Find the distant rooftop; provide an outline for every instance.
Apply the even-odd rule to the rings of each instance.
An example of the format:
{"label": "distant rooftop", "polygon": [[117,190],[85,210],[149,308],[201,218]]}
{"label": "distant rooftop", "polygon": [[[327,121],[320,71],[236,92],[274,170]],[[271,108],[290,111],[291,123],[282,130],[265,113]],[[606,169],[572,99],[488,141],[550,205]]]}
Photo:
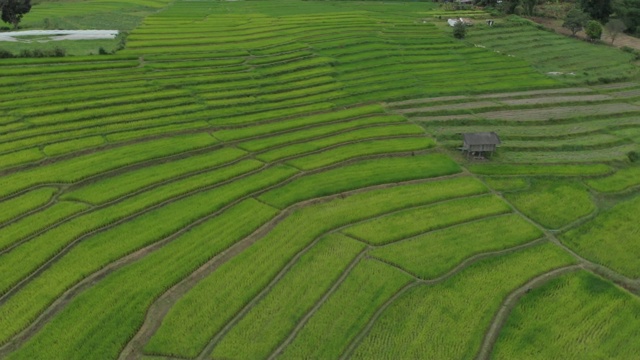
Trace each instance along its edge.
{"label": "distant rooftop", "polygon": [[470,145],[497,145],[502,144],[498,136],[495,132],[481,132],[479,133],[464,133],[463,136],[464,142]]}

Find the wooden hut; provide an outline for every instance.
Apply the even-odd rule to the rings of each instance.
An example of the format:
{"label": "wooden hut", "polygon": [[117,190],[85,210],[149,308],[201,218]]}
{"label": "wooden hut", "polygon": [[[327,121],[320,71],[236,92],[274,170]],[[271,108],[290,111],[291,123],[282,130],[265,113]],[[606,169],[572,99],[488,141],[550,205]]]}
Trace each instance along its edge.
{"label": "wooden hut", "polygon": [[463,145],[461,149],[467,156],[480,157],[484,158],[488,155],[491,156],[496,149],[501,143],[501,142],[498,136],[495,132],[484,132],[480,133],[463,133]]}

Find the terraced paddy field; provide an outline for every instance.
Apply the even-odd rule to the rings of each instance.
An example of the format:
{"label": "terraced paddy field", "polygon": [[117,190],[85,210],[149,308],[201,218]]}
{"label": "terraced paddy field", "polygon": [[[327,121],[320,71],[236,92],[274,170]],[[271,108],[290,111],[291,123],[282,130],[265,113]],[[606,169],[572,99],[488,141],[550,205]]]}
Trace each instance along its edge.
{"label": "terraced paddy field", "polygon": [[[132,23],[125,48],[113,55],[0,60],[0,333],[0,359],[339,359],[640,358],[638,338],[640,331],[640,221],[640,171],[633,154],[640,152],[640,86],[636,63],[617,50],[607,48],[592,73],[575,77],[548,75],[539,57],[504,54],[505,40],[493,29],[472,28],[468,41],[454,40],[441,18],[455,15],[431,3],[308,1],[139,1],[129,4],[89,0],[82,12],[65,0],[35,5],[32,17],[42,20],[54,7],[60,22],[78,20],[77,24],[133,6],[144,7]],[[512,20],[503,20],[502,29],[519,30],[559,52],[569,47],[573,58],[553,58],[567,70],[594,52],[595,45],[569,40]],[[503,143],[491,160],[468,159],[459,153],[460,132],[498,131]],[[463,15],[484,19],[487,14],[473,10]]]}

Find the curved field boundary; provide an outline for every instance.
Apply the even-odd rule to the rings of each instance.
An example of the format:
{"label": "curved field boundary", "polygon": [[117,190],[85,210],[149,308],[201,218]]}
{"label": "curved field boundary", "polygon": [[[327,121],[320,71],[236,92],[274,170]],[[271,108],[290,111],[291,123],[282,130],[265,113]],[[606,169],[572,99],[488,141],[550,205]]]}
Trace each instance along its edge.
{"label": "curved field boundary", "polygon": [[[221,165],[207,169],[185,174],[156,183],[150,185],[120,197],[99,205],[89,204],[90,208],[61,220],[25,238],[18,241],[1,251],[0,256],[50,230],[58,227],[68,222],[80,217],[99,210],[104,209],[134,197],[143,193],[174,182],[186,179],[190,177],[213,171],[217,169],[236,164],[251,157],[247,155],[242,157]],[[257,173],[267,169],[268,165],[266,164],[262,167],[248,172],[225,181],[193,190],[178,195],[164,200],[159,203],[150,206],[130,215],[126,216],[126,218],[142,215],[147,212],[179,200],[195,194],[215,188]],[[117,224],[113,223],[96,229],[97,230],[102,229],[106,230]],[[84,185],[83,183],[73,184],[79,186]]]}
{"label": "curved field boundary", "polygon": [[[283,209],[276,217],[249,236],[236,244],[239,249],[228,256],[217,258],[211,260],[189,276],[166,292],[155,301],[148,311],[145,321],[138,332],[127,345],[121,354],[119,359],[132,359],[142,354],[142,348],[161,325],[162,320],[177,301],[199,282],[210,274],[223,264],[266,235],[278,224],[292,213],[301,208],[353,195],[370,191],[406,185],[440,181],[465,176],[462,174],[455,174],[439,177],[370,186],[326,196],[311,199],[300,202]],[[319,238],[331,232],[336,232],[350,225],[346,225],[323,234]]]}
{"label": "curved field boundary", "polygon": [[372,328],[377,320],[387,308],[411,287],[419,285],[434,285],[443,282],[469,267],[477,262],[490,257],[498,256],[514,252],[523,249],[535,246],[547,240],[544,237],[530,242],[503,250],[488,252],[477,254],[465,260],[446,273],[434,279],[426,280],[417,277],[413,274],[393,264],[388,263],[375,257],[373,259],[394,267],[413,277],[415,281],[393,297],[388,300],[383,306],[378,309],[368,323],[354,339],[341,357],[341,359],[348,359]]}
{"label": "curved field boundary", "polygon": [[550,280],[570,272],[576,271],[583,268],[581,265],[573,265],[556,269],[536,277],[512,292],[505,298],[500,308],[493,318],[491,324],[487,330],[478,354],[475,360],[487,360],[491,357],[491,352],[502,328],[508,317],[520,298],[533,289],[541,286]]}
{"label": "curved field boundary", "polygon": [[491,193],[501,198],[512,208],[514,212],[518,214],[523,218],[542,231],[549,240],[579,261],[582,267],[607,279],[636,294],[640,296],[640,279],[633,279],[620,274],[609,268],[586,259],[558,240],[553,231],[550,231],[540,224],[528,217],[520,211],[499,192],[496,191],[492,188],[480,177],[475,177],[489,188]]}
{"label": "curved field boundary", "polygon": [[[10,196],[14,196],[17,194],[22,194],[34,189],[37,188],[49,186],[68,186],[97,180],[101,178],[113,176],[125,172],[130,171],[173,160],[180,160],[195,155],[203,154],[207,152],[220,149],[226,145],[219,142],[215,144],[197,149],[190,150],[176,154],[150,159],[128,165],[121,166],[117,168],[107,170],[96,174],[92,174],[82,178],[77,181],[72,183],[58,182],[47,182],[35,184],[30,186],[8,194],[0,199],[0,201]],[[0,177],[4,175],[0,173]]]}
{"label": "curved field boundary", "polygon": [[[278,346],[268,358],[268,360],[274,360],[295,338],[299,332],[316,312],[340,286],[355,267],[365,255],[368,248],[365,248],[359,256],[355,259],[352,262],[333,285],[322,297],[304,317],[300,320],[287,339]],[[204,360],[203,358],[199,357],[198,360]]]}
{"label": "curved field boundary", "polygon": [[[12,224],[32,215],[48,208],[55,204],[60,196],[62,191],[62,186],[53,186],[57,189],[55,194],[51,198],[48,202],[28,211],[18,215],[0,224],[0,230]],[[20,195],[15,195],[8,198],[8,199],[13,198]],[[0,251],[0,256],[2,253]]]}
{"label": "curved field boundary", "polygon": [[[419,283],[428,284],[439,282],[453,275],[474,263],[482,259],[500,254],[512,252],[524,248],[536,245],[545,239],[541,238],[530,242],[507,249],[479,254],[464,261],[442,277],[434,280],[422,280],[415,277],[416,276],[399,267],[391,264],[385,263],[412,277],[417,279]],[[311,317],[330,296],[329,292],[333,292],[345,279],[347,274],[344,274],[325,296],[322,297],[303,319],[299,322],[290,335],[272,354],[269,358],[274,358],[288,346],[295,338],[297,334]],[[315,239],[313,243],[303,251],[305,252],[322,237],[328,234],[338,232],[355,224],[355,225],[392,214],[406,210],[402,209],[382,214],[350,224],[333,229]],[[210,354],[221,336],[218,334],[207,347],[208,350],[204,351],[198,358],[203,359]],[[433,204],[445,203],[459,198],[443,200]],[[357,241],[362,241],[352,236],[345,235]],[[286,266],[287,268],[293,265],[294,260]],[[278,279],[274,279],[269,288],[275,283]],[[411,208],[418,208],[426,205],[421,205]],[[373,246],[368,246],[366,250],[373,248]],[[363,252],[362,255],[371,258]],[[279,276],[284,274],[284,269]],[[253,302],[246,307],[252,306]],[[225,329],[231,326],[227,325]],[[378,260],[377,258],[372,258]]]}
{"label": "curved field boundary", "polygon": [[[232,320],[227,323],[221,331],[217,333],[198,356],[197,359],[203,360],[211,355],[215,347],[224,336],[264,297],[270,292],[273,288],[288,272],[298,261],[301,257],[311,250],[325,235],[316,238],[306,247],[301,251],[295,255],[267,286],[242,309]],[[367,249],[365,248],[358,255],[348,266],[345,272],[350,272],[350,271],[364,255]],[[342,275],[338,281],[344,278]]]}
{"label": "curved field boundary", "polygon": [[[154,251],[159,249],[195,227],[219,215],[225,211],[243,201],[255,196],[257,192],[237,199],[215,212],[199,219],[184,227],[171,235],[138,250],[107,265],[103,268],[87,277],[67,290],[57,299],[30,325],[5,345],[0,348],[0,357],[5,352],[10,353],[9,347],[14,350],[29,339],[45,325],[54,316],[61,311],[72,298],[111,273],[140,259],[146,255]],[[226,250],[214,258],[227,256],[228,253],[240,253],[245,247],[239,249],[235,249],[237,244]],[[258,192],[263,192],[279,185],[277,184],[270,187],[259,190]],[[0,304],[4,303],[7,299],[3,297],[0,300]],[[32,273],[28,278],[34,277],[35,273]],[[47,269],[38,269],[37,271],[41,272]],[[235,180],[231,178],[230,182]]]}
{"label": "curved field boundary", "polygon": [[[453,174],[455,175],[436,178],[420,179],[415,181],[411,181],[403,183],[404,184],[414,183],[425,182],[440,180],[442,180],[446,178],[453,178],[461,175],[459,174]],[[363,190],[368,190],[378,188],[382,188],[389,187],[389,185],[397,185],[395,184],[384,184],[376,186]],[[266,191],[270,189],[268,189],[263,189],[260,191]],[[359,191],[355,191],[353,192],[349,192],[352,193],[356,193]],[[131,261],[135,260],[132,257]]]}

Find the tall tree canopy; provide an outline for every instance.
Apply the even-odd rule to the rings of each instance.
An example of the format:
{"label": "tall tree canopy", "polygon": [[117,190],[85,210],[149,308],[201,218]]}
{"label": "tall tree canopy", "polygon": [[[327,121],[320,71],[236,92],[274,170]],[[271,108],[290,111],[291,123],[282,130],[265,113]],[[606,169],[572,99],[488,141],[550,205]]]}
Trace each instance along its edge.
{"label": "tall tree canopy", "polygon": [[25,14],[29,12],[31,8],[31,0],[0,0],[0,4],[1,18],[3,22],[12,24],[16,29],[23,16]]}
{"label": "tall tree canopy", "polygon": [[582,30],[589,20],[589,16],[580,9],[578,8],[574,8],[569,11],[565,18],[565,20],[562,26],[568,29],[572,32],[573,36],[578,32]]}
{"label": "tall tree canopy", "polygon": [[609,17],[613,12],[613,4],[612,0],[580,0],[579,2],[580,6],[584,12],[588,14],[591,18],[599,21],[605,23],[608,21]]}
{"label": "tall tree canopy", "polygon": [[637,34],[640,33],[640,0],[619,0],[614,5],[617,16],[622,19],[627,28],[628,32]]}

